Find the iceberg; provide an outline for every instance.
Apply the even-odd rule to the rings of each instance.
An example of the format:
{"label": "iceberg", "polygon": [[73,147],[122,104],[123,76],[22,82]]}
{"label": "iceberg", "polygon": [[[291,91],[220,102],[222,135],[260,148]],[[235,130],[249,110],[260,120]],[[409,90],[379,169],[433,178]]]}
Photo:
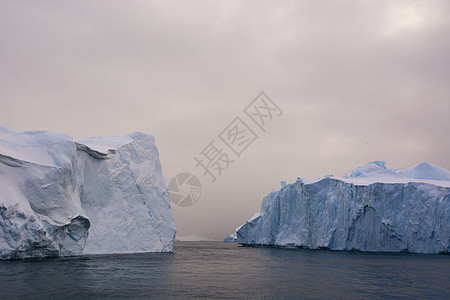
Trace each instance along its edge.
{"label": "iceberg", "polygon": [[74,140],[70,136],[43,131],[20,132],[0,126],[0,259],[16,259],[36,257],[67,256],[86,254],[124,253],[137,252],[173,252],[173,242],[176,232],[172,217],[167,189],[162,174],[158,151],[153,137],[142,133],[135,133],[121,137],[102,137]]}
{"label": "iceberg", "polygon": [[189,242],[198,241],[205,242],[214,241],[214,239],[212,239],[200,236],[192,235],[190,236],[177,236],[175,239],[175,241],[185,242]]}
{"label": "iceberg", "polygon": [[387,169],[384,162],[376,161],[353,170],[350,177],[342,178],[328,177],[314,181],[299,180],[280,189],[267,194],[262,201],[261,210],[237,230],[237,242],[242,245],[259,246],[300,247],[314,249],[325,248],[333,250],[350,250],[386,252],[437,253],[448,253],[450,249],[450,172],[443,168],[425,162],[411,168],[395,169]]}
{"label": "iceberg", "polygon": [[224,242],[233,243],[237,242],[237,234],[235,231],[235,233],[228,235],[224,240]]}

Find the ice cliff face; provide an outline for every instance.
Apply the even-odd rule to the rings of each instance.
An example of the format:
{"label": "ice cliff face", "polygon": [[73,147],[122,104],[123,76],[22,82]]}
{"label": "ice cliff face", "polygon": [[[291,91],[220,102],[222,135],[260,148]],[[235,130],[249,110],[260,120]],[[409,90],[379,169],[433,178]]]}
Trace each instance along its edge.
{"label": "ice cliff face", "polygon": [[80,194],[81,204],[91,223],[91,227],[84,252],[93,254],[104,253],[105,249],[115,253],[172,251],[175,229],[170,208],[167,186],[162,176],[158,153],[153,137],[140,133],[135,133],[121,138],[111,137],[84,139],[76,142],[78,150],[77,169],[81,174],[81,190]]}
{"label": "ice cliff face", "polygon": [[260,213],[256,214],[237,230],[238,243],[248,245],[300,246],[313,249],[324,248],[335,250],[348,250],[429,253],[448,253],[450,249],[450,183],[447,170],[424,162],[413,168],[394,170],[386,169],[383,162],[374,162],[353,171],[351,178],[326,178],[316,182],[304,183],[300,180],[264,196]]}
{"label": "ice cliff face", "polygon": [[85,139],[74,142],[69,136],[47,132],[20,132],[0,127],[0,259],[76,255],[87,253],[113,253],[159,251],[172,251],[175,232],[166,186],[162,176],[157,150],[153,137],[140,133],[136,133],[123,137],[106,137]]}

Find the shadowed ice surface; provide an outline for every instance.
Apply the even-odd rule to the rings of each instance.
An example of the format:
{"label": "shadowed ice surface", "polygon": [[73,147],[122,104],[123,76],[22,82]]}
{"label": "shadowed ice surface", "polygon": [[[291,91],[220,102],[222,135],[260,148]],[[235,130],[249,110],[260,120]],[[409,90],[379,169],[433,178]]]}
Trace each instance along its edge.
{"label": "shadowed ice surface", "polygon": [[19,261],[0,261],[0,299],[90,299],[209,298],[346,298],[408,298],[412,299],[431,298],[450,298],[450,278],[447,273],[450,268],[450,255],[379,254],[356,252],[342,252],[323,250],[260,248],[241,247],[235,244],[216,242],[176,242],[174,253],[161,253],[102,255]]}

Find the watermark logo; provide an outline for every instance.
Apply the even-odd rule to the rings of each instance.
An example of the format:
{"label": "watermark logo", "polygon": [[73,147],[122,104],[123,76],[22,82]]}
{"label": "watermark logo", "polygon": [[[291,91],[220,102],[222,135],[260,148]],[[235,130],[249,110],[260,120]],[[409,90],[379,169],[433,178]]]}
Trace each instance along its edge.
{"label": "watermark logo", "polygon": [[261,92],[244,110],[245,114],[263,131],[266,131],[266,127],[268,123],[276,117],[280,117],[283,113],[276,103],[272,100],[263,92]]}
{"label": "watermark logo", "polygon": [[250,128],[240,117],[236,117],[219,135],[219,138],[239,157],[258,137]]}
{"label": "watermark logo", "polygon": [[[193,157],[196,168],[200,168],[203,176],[208,177],[213,183],[237,161],[253,142],[259,138],[258,134],[264,133],[269,123],[276,118],[280,117],[283,113],[280,107],[262,91],[256,98],[245,107],[242,113],[236,116],[218,135],[218,139],[212,139],[197,155]],[[186,207],[193,205],[200,199],[202,191],[200,180],[191,173],[180,173],[171,179],[168,187],[171,201],[177,206]]]}
{"label": "watermark logo", "polygon": [[217,178],[216,178],[215,174],[221,176],[222,172],[228,169],[231,163],[235,162],[234,160],[230,160],[228,155],[223,149],[216,147],[213,140],[199,153],[199,157],[193,157],[196,163],[196,167],[200,166],[204,170],[203,175],[208,175],[212,178],[212,182],[215,182]]}
{"label": "watermark logo", "polygon": [[189,173],[180,173],[172,178],[168,185],[169,196],[171,201],[176,205],[182,207],[188,207],[193,205],[200,199],[202,192],[202,188],[200,180],[194,175]]}

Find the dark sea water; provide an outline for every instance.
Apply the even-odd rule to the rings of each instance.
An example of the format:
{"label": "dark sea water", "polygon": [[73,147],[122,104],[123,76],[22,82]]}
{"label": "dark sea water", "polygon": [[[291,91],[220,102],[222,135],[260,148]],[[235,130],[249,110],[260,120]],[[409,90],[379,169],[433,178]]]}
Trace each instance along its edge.
{"label": "dark sea water", "polygon": [[343,252],[320,250],[261,248],[242,247],[237,245],[219,242],[176,242],[174,253],[157,253],[114,255],[102,255],[36,260],[14,261],[0,261],[0,299],[182,299],[197,298],[212,299],[216,298],[233,299],[291,299],[306,298],[351,299],[378,298],[435,299],[450,299],[450,255],[381,254],[354,252]]}

